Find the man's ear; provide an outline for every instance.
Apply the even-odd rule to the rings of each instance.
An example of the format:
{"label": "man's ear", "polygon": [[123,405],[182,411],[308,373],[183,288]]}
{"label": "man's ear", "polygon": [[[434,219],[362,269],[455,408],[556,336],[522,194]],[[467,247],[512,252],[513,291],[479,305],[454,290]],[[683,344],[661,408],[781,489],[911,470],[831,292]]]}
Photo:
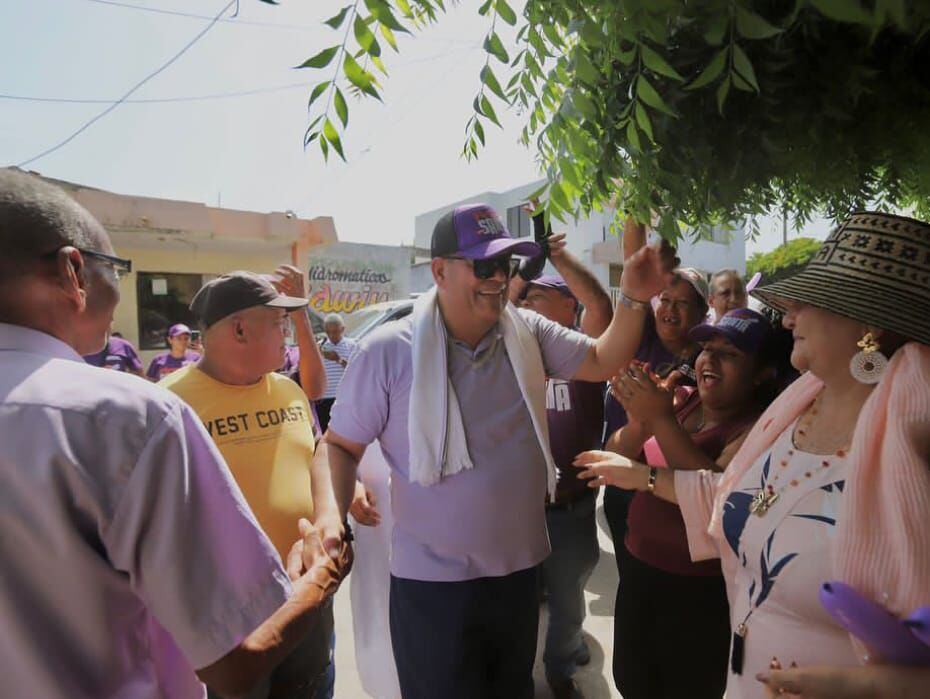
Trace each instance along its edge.
{"label": "man's ear", "polygon": [[446,279],[446,271],[445,260],[438,257],[431,260],[431,269],[436,286],[442,287],[445,283]]}
{"label": "man's ear", "polygon": [[64,294],[75,306],[77,310],[81,312],[87,307],[87,270],[85,262],[81,254],[75,247],[65,246],[58,251],[56,259],[56,267],[59,284]]}

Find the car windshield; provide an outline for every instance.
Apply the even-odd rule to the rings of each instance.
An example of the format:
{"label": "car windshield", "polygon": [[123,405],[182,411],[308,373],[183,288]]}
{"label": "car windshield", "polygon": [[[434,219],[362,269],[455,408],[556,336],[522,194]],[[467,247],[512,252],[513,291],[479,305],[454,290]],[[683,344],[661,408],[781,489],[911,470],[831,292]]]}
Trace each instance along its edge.
{"label": "car windshield", "polygon": [[377,307],[365,308],[343,316],[345,327],[345,335],[353,338],[357,338],[365,334],[366,330],[371,326],[377,323],[390,310],[381,306]]}

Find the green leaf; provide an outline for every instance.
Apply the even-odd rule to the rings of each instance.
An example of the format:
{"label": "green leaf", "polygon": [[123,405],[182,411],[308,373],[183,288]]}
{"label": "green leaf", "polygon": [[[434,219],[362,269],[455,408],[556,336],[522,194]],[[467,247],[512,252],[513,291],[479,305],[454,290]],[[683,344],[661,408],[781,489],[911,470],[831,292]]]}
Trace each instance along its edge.
{"label": "green leaf", "polygon": [[338,29],[345,19],[348,12],[354,6],[351,4],[346,6],[337,14],[324,22],[324,23],[328,25],[333,29]]}
{"label": "green leaf", "polygon": [[825,16],[836,21],[870,25],[873,21],[871,16],[862,6],[858,0],[809,0],[812,6]]}
{"label": "green leaf", "polygon": [[482,96],[481,101],[481,106],[482,108],[481,113],[489,119],[499,127],[503,128],[500,123],[490,102],[486,96]]}
{"label": "green leaf", "polygon": [[399,50],[395,35],[391,29],[386,25],[381,24],[380,27],[380,31],[382,35],[395,52],[398,52]]}
{"label": "green leaf", "polygon": [[639,127],[651,142],[655,143],[655,139],[653,133],[651,121],[645,108],[638,101],[635,107],[635,116],[636,122]]}
{"label": "green leaf", "polygon": [[484,49],[502,63],[507,64],[509,61],[509,56],[500,38],[496,32],[492,32],[485,38],[484,45]]}
{"label": "green leaf", "polygon": [[636,85],[636,92],[638,97],[650,107],[674,117],[677,115],[665,102],[659,94],[642,74],[637,78]]}
{"label": "green leaf", "polygon": [[680,81],[684,80],[682,76],[657,52],[645,44],[641,44],[640,50],[642,59],[647,68],[654,72],[674,79]]}
{"label": "green leaf", "polygon": [[759,92],[759,86],[754,69],[747,55],[739,44],[733,44],[733,52],[734,68],[737,74],[753,88],[757,92]]}
{"label": "green leaf", "polygon": [[582,90],[574,90],[571,97],[573,106],[587,119],[596,120],[598,113],[597,107],[593,99]]}
{"label": "green leaf", "polygon": [[392,30],[406,33],[410,33],[408,29],[399,23],[393,13],[391,6],[384,0],[365,0],[365,3],[374,18],[380,23],[387,26]]}
{"label": "green leaf", "polygon": [[322,134],[319,139],[320,146],[324,159],[324,161],[328,162],[329,147],[324,134]]}
{"label": "green leaf", "polygon": [[601,77],[600,73],[595,67],[584,50],[576,49],[575,54],[575,71],[578,77],[585,83],[593,87],[597,85]]}
{"label": "green leaf", "polygon": [[480,121],[476,117],[474,124],[474,131],[483,147],[485,144],[485,134],[484,129]]}
{"label": "green leaf", "polygon": [[414,14],[408,1],[409,0],[395,0],[398,8],[406,19],[414,19]]}
{"label": "green leaf", "polygon": [[715,16],[703,35],[708,44],[715,46],[719,46],[723,41],[729,27],[728,19],[724,16]]}
{"label": "green leaf", "polygon": [[491,8],[494,3],[494,0],[487,0],[477,9],[480,16],[485,16],[489,13]]}
{"label": "green leaf", "polygon": [[322,119],[324,115],[320,115],[313,120],[308,126],[305,132],[304,141],[304,148],[308,145],[319,135],[319,131],[314,130],[316,126]]}
{"label": "green leaf", "polygon": [[602,47],[605,42],[605,37],[600,24],[588,18],[581,27],[579,31],[582,42],[588,46],[593,48]]}
{"label": "green leaf", "polygon": [[718,111],[722,116],[724,113],[724,106],[730,87],[730,77],[728,76],[721,83],[717,90],[717,97]]}
{"label": "green leaf", "polygon": [[365,52],[373,56],[380,56],[380,47],[375,37],[364,18],[360,15],[356,14],[354,22],[354,35],[360,46]]}
{"label": "green leaf", "polygon": [[334,106],[338,116],[344,127],[347,126],[348,120],[348,108],[344,96],[337,86],[334,93]]}
{"label": "green leaf", "polygon": [[630,146],[637,152],[641,152],[642,148],[638,133],[634,121],[630,120],[627,124],[626,130],[627,140]]}
{"label": "green leaf", "polygon": [[569,211],[571,206],[565,192],[564,185],[560,182],[556,182],[550,187],[549,194],[551,201],[555,203],[562,211]]}
{"label": "green leaf", "polygon": [[491,68],[487,63],[481,70],[480,75],[481,82],[485,85],[497,96],[502,100],[506,102],[507,100],[505,94]]}
{"label": "green leaf", "polygon": [[736,26],[738,34],[743,37],[750,39],[765,39],[781,33],[781,29],[772,25],[762,17],[755,13],[737,4],[736,9]]}
{"label": "green leaf", "polygon": [[343,68],[344,73],[351,83],[364,93],[381,100],[380,96],[374,86],[374,78],[372,74],[362,68],[351,54],[347,52],[344,59]]}
{"label": "green leaf", "polygon": [[323,134],[326,139],[344,161],[346,160],[342,147],[338,132],[335,127],[329,119],[326,119],[323,129]]}
{"label": "green leaf", "polygon": [[618,57],[621,63],[628,66],[633,64],[636,58],[637,52],[635,47],[627,51],[621,51],[618,53]]}
{"label": "green leaf", "polygon": [[513,9],[508,4],[505,0],[496,0],[495,7],[498,15],[510,26],[515,26],[517,21],[517,16]]}
{"label": "green leaf", "polygon": [[686,89],[695,89],[706,86],[715,80],[722,72],[726,64],[729,47],[725,47],[718,52],[697,78],[686,86]]}
{"label": "green leaf", "polygon": [[328,88],[332,81],[325,81],[315,86],[311,93],[308,103],[308,111],[310,107],[323,92]]}
{"label": "green leaf", "polygon": [[545,22],[542,26],[543,33],[556,48],[561,48],[563,44],[563,40],[555,26],[549,22]]}
{"label": "green leaf", "polygon": [[324,68],[331,62],[340,49],[340,46],[336,45],[325,49],[320,52],[296,67],[297,69],[308,68]]}
{"label": "green leaf", "polygon": [[387,76],[388,74],[386,67],[381,58],[376,56],[372,56],[371,59],[372,63],[376,66],[381,73]]}

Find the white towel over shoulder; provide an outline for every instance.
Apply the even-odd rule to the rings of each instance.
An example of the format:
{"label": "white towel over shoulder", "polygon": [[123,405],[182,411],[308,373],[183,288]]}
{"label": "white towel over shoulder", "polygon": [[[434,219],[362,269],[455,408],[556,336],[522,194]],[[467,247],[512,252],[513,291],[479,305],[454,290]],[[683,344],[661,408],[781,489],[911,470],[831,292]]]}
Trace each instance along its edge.
{"label": "white towel over shoulder", "polygon": [[[426,486],[436,484],[443,478],[474,467],[469,452],[460,407],[448,371],[448,334],[438,305],[437,291],[434,287],[415,301],[413,313],[413,377],[409,407],[408,433],[410,450],[410,481]],[[508,304],[501,315],[500,324],[506,350],[523,397],[528,406],[536,435],[545,458],[547,473],[547,492],[554,497],[556,481],[555,465],[550,450],[545,404],[546,376],[540,347],[531,329],[513,306]]]}

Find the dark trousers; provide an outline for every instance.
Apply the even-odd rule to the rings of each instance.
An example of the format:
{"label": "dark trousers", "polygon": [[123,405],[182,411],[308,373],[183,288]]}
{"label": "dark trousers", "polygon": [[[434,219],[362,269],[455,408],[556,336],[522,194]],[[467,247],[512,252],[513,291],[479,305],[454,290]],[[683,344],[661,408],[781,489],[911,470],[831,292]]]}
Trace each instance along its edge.
{"label": "dark trousers", "polygon": [[490,577],[458,582],[430,582],[391,577],[390,594],[390,628],[394,654],[402,696],[406,699],[532,699],[534,692],[532,676],[538,630],[537,571],[536,567],[501,577]]}
{"label": "dark trousers", "polygon": [[621,563],[619,552],[623,546],[627,527],[627,518],[630,505],[636,491],[623,490],[612,486],[606,486],[604,494],[604,511],[616,552],[616,563],[619,571]]}
{"label": "dark trousers", "polygon": [[617,548],[621,571],[615,611],[613,669],[615,684],[625,699],[720,699],[725,691],[730,638],[729,609],[723,576],[686,576],[669,573],[653,567],[638,559],[621,546]]}
{"label": "dark trousers", "polygon": [[327,429],[330,420],[331,410],[335,402],[335,398],[323,398],[325,399],[320,399],[315,402],[315,407],[321,433],[325,433]]}

